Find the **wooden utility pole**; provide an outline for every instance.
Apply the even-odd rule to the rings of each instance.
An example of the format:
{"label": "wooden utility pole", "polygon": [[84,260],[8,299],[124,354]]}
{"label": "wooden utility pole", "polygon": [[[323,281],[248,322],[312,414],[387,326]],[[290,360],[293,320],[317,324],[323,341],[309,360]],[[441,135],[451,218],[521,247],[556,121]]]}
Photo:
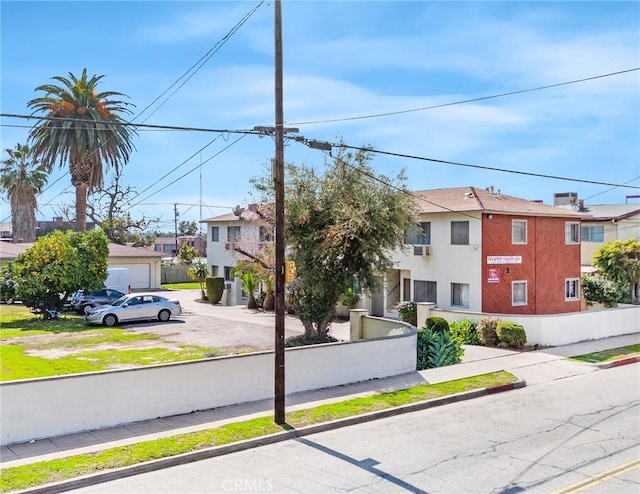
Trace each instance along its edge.
{"label": "wooden utility pole", "polygon": [[284,131],[283,102],[282,33],[281,0],[274,0],[275,16],[274,29],[275,51],[275,170],[274,177],[275,199],[275,349],[275,380],[274,419],[276,424],[282,425],[286,423],[285,416],[285,368],[284,327],[285,299],[284,260],[285,250],[284,227]]}

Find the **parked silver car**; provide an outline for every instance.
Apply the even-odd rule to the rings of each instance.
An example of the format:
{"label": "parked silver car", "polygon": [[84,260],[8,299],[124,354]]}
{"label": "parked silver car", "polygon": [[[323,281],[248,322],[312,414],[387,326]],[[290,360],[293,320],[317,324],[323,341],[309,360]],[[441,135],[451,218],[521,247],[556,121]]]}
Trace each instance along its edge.
{"label": "parked silver car", "polygon": [[179,300],[171,299],[150,293],[136,293],[121,297],[110,305],[100,306],[90,309],[85,316],[86,323],[97,324],[102,324],[106,326],[114,326],[121,322],[148,320],[168,321],[172,317],[180,315],[182,310]]}

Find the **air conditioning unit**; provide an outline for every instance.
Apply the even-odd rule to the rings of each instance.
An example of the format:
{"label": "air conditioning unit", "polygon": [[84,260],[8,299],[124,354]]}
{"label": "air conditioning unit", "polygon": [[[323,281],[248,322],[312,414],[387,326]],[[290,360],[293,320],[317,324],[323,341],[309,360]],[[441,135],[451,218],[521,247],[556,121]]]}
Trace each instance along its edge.
{"label": "air conditioning unit", "polygon": [[423,247],[422,245],[416,246],[418,245],[414,245],[413,248],[413,255],[415,256],[419,256],[423,255]]}
{"label": "air conditioning unit", "polygon": [[431,254],[431,248],[428,244],[427,246],[423,246],[423,256],[430,256]]}
{"label": "air conditioning unit", "polygon": [[225,243],[225,249],[227,250],[231,250],[232,246],[232,244],[230,243]]}

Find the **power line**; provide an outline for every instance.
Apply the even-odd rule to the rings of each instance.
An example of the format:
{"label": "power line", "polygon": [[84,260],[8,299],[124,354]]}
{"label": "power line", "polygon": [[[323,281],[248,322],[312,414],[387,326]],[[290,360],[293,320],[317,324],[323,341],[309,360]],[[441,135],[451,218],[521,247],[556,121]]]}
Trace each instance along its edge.
{"label": "power line", "polygon": [[493,99],[520,94],[537,91],[590,81],[602,78],[614,76],[640,70],[640,67],[630,69],[578,79],[570,81],[509,92],[457,101],[424,107],[374,114],[340,118],[320,120],[296,122],[286,123],[292,125],[306,125],[324,123],[331,123],[385,117],[446,107],[474,102]]}

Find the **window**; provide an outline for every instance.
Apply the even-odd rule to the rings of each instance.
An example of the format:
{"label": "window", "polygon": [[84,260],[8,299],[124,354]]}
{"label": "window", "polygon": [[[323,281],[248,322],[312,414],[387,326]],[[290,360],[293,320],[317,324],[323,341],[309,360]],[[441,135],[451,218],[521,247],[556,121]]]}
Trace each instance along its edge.
{"label": "window", "polygon": [[414,301],[419,302],[430,302],[437,303],[437,283],[432,281],[426,281],[414,280]]}
{"label": "window", "polygon": [[451,245],[469,245],[469,221],[451,221]]}
{"label": "window", "polygon": [[527,281],[512,281],[512,306],[520,306],[527,305]]}
{"label": "window", "polygon": [[512,244],[527,244],[527,220],[512,220]]}
{"label": "window", "polygon": [[572,279],[565,279],[565,301],[574,301],[580,299],[579,284],[579,278],[574,278]]}
{"label": "window", "polygon": [[581,230],[581,240],[584,242],[604,242],[604,226],[583,226]]}
{"label": "window", "polygon": [[233,281],[232,277],[231,276],[231,270],[234,268],[230,266],[224,266],[224,277],[225,281]]}
{"label": "window", "polygon": [[219,276],[219,268],[217,265],[213,265],[212,264],[211,269],[212,276],[216,277]]}
{"label": "window", "polygon": [[273,237],[271,227],[261,226],[259,228],[259,242],[269,242],[273,240]]}
{"label": "window", "polygon": [[451,283],[451,305],[465,308],[469,308],[469,285],[467,284]]}
{"label": "window", "polygon": [[430,240],[431,229],[430,228],[430,222],[420,222],[407,232],[405,244],[424,245],[430,245],[431,241]]}
{"label": "window", "polygon": [[211,241],[214,242],[219,242],[219,227],[215,226],[211,228]]}
{"label": "window", "polygon": [[578,244],[580,240],[580,227],[579,229],[580,224],[577,222],[565,222],[565,244]]}
{"label": "window", "polygon": [[239,226],[230,226],[228,227],[227,228],[227,242],[239,242],[241,239],[241,227]]}

